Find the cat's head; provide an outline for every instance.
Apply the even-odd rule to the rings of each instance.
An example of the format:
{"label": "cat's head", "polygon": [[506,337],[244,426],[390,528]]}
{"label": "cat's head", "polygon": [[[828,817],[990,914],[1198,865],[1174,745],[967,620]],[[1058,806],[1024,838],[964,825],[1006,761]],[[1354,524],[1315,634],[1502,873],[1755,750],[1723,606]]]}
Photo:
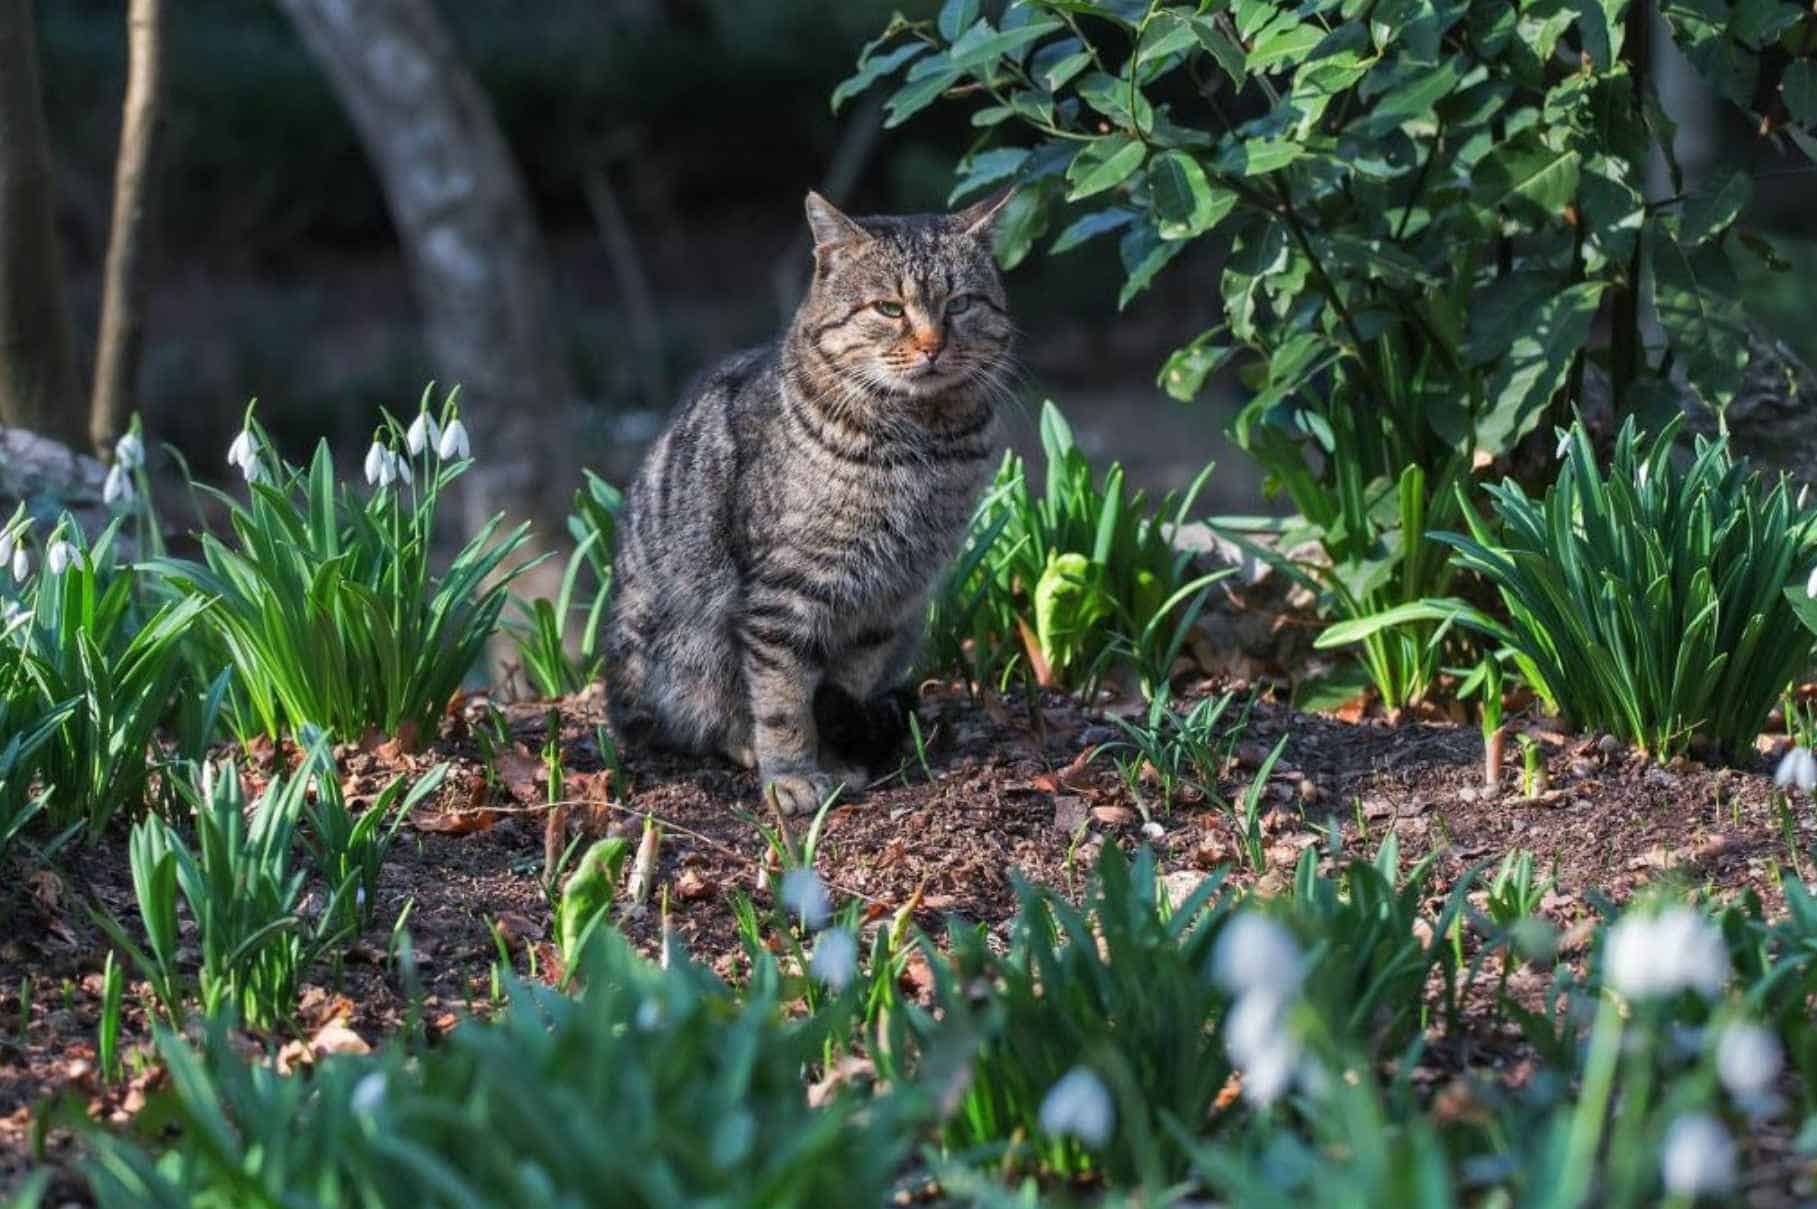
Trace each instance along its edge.
{"label": "cat's head", "polygon": [[814,280],[797,316],[795,332],[813,366],[845,389],[886,397],[928,397],[970,387],[986,394],[996,390],[1008,365],[1014,330],[992,248],[995,222],[1009,196],[1008,192],[951,215],[849,218],[816,193],[809,192],[805,209],[816,246]]}

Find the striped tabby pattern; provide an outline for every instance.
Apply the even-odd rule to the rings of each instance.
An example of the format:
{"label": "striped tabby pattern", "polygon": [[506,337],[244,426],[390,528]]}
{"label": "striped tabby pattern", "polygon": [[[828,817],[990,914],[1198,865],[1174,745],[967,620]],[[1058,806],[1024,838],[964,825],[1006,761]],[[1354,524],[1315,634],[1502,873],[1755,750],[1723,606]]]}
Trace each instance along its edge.
{"label": "striped tabby pattern", "polygon": [[811,811],[839,784],[856,788],[866,780],[856,763],[876,767],[898,748],[912,700],[900,689],[921,634],[931,582],[954,552],[995,459],[995,405],[1006,394],[1013,330],[991,248],[992,224],[1007,194],[956,214],[850,219],[812,192],[806,206],[815,241],[813,281],[787,332],[774,343],[729,357],[692,384],[628,493],[614,563],[614,592],[608,624],[608,695],[614,726],[625,741],[726,756],[758,771],[786,811]]}

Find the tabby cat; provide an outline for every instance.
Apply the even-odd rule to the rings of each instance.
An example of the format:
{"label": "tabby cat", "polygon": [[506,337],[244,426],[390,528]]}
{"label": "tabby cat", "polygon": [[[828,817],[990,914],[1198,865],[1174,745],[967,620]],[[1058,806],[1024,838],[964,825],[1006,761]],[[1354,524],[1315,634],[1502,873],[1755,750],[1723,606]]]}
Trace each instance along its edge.
{"label": "tabby cat", "polygon": [[901,686],[921,635],[930,586],[959,543],[995,458],[995,404],[1006,395],[1013,330],[992,252],[992,227],[1007,194],[954,214],[851,219],[812,192],[805,203],[815,248],[809,293],[779,340],[725,359],[694,382],[630,488],[619,527],[607,645],[608,698],[614,726],[625,741],[726,757],[753,768],[786,812],[812,811],[839,785],[857,788],[899,748],[913,700]]}

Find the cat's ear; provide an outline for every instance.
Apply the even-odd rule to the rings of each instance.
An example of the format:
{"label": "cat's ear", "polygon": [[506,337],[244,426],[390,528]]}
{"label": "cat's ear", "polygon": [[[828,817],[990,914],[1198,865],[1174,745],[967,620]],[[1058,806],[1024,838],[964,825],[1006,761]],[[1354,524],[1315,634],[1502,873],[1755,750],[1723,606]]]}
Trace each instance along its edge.
{"label": "cat's ear", "polygon": [[952,215],[952,223],[962,234],[988,240],[993,236],[996,224],[1005,206],[1015,193],[1013,186]]}
{"label": "cat's ear", "polygon": [[807,195],[805,206],[808,221],[817,249],[837,245],[868,241],[872,237],[860,225],[844,214],[817,192],[810,190]]}

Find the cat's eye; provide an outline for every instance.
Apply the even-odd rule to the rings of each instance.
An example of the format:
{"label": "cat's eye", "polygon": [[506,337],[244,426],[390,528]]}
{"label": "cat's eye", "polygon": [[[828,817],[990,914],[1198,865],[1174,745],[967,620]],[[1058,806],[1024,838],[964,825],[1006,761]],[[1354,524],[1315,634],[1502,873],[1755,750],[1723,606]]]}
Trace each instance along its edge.
{"label": "cat's eye", "polygon": [[948,301],[945,309],[948,314],[960,314],[969,309],[972,304],[972,298],[968,295],[958,295]]}
{"label": "cat's eye", "polygon": [[876,310],[885,316],[893,319],[901,317],[905,314],[903,304],[887,301],[879,301],[873,304]]}

